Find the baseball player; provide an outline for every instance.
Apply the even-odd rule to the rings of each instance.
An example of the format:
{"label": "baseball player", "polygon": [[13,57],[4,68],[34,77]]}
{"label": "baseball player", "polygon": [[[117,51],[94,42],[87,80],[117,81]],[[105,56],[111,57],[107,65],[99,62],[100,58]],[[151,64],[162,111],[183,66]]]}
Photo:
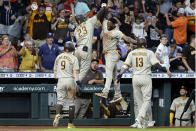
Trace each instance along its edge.
{"label": "baseball player", "polygon": [[128,37],[121,32],[121,31],[117,29],[115,24],[118,22],[113,18],[108,19],[110,20],[104,20],[103,25],[103,30],[102,35],[103,33],[103,52],[105,53],[106,67],[106,80],[104,90],[103,88],[102,93],[95,93],[95,95],[103,98],[107,99],[111,84],[113,78],[114,83],[114,87],[115,91],[114,97],[112,101],[109,102],[111,103],[120,102],[122,99],[122,97],[120,89],[120,84],[115,83],[115,82],[117,78],[117,64],[119,60],[120,56],[117,50],[117,44],[120,39],[124,39],[126,41],[130,43],[136,43],[136,41],[129,37]]}
{"label": "baseball player", "polygon": [[85,22],[85,17],[82,15],[77,15],[75,18],[78,24],[74,32],[75,38],[76,38],[77,46],[75,53],[75,56],[78,58],[80,70],[79,77],[81,81],[85,76],[87,72],[90,68],[91,59],[92,53],[92,42],[94,30],[95,25],[100,22],[102,23],[103,21],[104,16],[106,15],[107,11],[108,8],[102,8],[98,13],[98,14],[91,18],[86,21]]}
{"label": "baseball player", "polygon": [[138,122],[137,128],[145,128],[147,127],[147,123],[146,118],[147,111],[150,107],[152,91],[151,69],[152,66],[156,66],[154,67],[157,68],[162,71],[167,72],[168,76],[171,77],[171,72],[164,67],[157,63],[159,62],[156,57],[154,53],[151,51],[146,49],[146,40],[143,38],[139,38],[137,44],[137,49],[134,50],[129,53],[126,59],[124,64],[121,69],[120,73],[117,77],[117,82],[119,81],[122,76],[123,73],[130,67],[134,68],[133,69],[133,76],[132,81],[134,94],[134,98],[136,101],[136,102],[138,105],[139,112],[135,120],[136,122],[137,124]]}
{"label": "baseball player", "polygon": [[[188,100],[189,97],[186,97],[187,93],[187,89],[183,86],[181,86],[180,90],[179,94],[180,92],[180,97],[174,99],[170,108],[170,126],[173,126],[173,121],[174,115],[175,113],[175,126],[180,126],[180,117]],[[191,120],[191,116],[193,116],[193,120],[194,120],[195,114],[195,106],[193,101],[191,101],[191,103],[188,109],[184,114],[182,118],[182,120],[181,125],[184,126],[192,126]]]}
{"label": "baseball player", "polygon": [[69,99],[69,119],[68,128],[72,128],[74,127],[73,123],[75,108],[75,104],[74,102],[75,98],[76,82],[79,87],[81,85],[79,79],[79,74],[78,76],[79,70],[79,66],[77,58],[73,55],[72,54],[75,48],[73,44],[74,43],[69,42],[65,44],[64,48],[64,52],[62,53],[56,58],[54,66],[54,72],[55,78],[58,78],[57,89],[57,96],[56,115],[53,124],[54,127],[57,127],[61,116],[60,114],[67,98]]}

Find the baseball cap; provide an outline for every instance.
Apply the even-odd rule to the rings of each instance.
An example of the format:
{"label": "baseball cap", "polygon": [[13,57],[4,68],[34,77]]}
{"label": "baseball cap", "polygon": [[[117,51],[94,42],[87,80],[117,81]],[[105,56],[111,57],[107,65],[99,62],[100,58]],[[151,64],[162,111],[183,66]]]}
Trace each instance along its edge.
{"label": "baseball cap", "polygon": [[47,38],[53,38],[53,33],[48,33],[47,36]]}
{"label": "baseball cap", "polygon": [[184,8],[179,8],[178,11],[178,13],[184,14],[185,11]]}
{"label": "baseball cap", "polygon": [[109,21],[110,21],[114,24],[118,23],[117,22],[116,19],[112,18],[110,18]]}
{"label": "baseball cap", "polygon": [[187,90],[187,88],[183,85],[179,88],[182,89]]}
{"label": "baseball cap", "polygon": [[176,40],[175,39],[171,39],[170,44],[176,44]]}

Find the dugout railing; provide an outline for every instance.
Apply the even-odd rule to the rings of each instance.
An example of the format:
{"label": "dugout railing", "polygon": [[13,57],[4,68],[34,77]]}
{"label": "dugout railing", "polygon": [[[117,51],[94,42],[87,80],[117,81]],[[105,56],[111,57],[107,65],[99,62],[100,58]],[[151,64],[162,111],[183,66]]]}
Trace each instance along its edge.
{"label": "dugout railing", "polygon": [[[35,79],[47,79],[49,80],[54,79],[52,73],[12,73],[14,74],[6,73],[1,73],[0,76],[1,83],[0,84],[0,106],[1,104],[0,113],[0,125],[52,125],[53,119],[49,118],[48,93],[56,93],[56,84],[33,84]],[[191,74],[183,73],[179,73],[173,74],[173,78],[168,79],[166,74],[160,73],[154,74],[152,75],[153,79],[153,83],[156,87],[153,84],[153,90],[157,89],[159,91],[153,91],[152,108],[153,106],[153,118],[158,126],[165,126],[169,125],[169,110],[171,102],[173,89],[171,88],[178,82],[184,81],[188,83],[194,83],[195,79],[195,73]],[[97,96],[93,95],[93,114],[92,118],[86,119],[76,119],[75,121],[76,125],[129,125],[134,123],[134,106],[132,86],[131,84],[121,84],[121,89],[122,93],[128,93],[130,97],[130,117],[124,118],[107,118],[109,119],[100,118],[100,100]],[[99,92],[103,89],[103,85],[84,85],[80,92],[85,92],[92,93]],[[10,79],[20,80],[23,79],[28,79],[30,84],[16,84],[12,84]],[[69,121],[66,119],[60,119],[60,125],[65,125]],[[131,74],[126,74],[122,77],[127,78],[131,78]],[[110,91],[113,92],[113,86]],[[9,79],[9,83],[5,82]]]}

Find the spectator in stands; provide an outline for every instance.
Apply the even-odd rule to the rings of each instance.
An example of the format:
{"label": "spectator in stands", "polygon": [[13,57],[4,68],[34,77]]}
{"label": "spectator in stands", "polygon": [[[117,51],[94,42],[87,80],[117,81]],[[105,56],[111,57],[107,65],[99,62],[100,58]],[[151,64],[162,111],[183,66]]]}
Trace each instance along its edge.
{"label": "spectator in stands", "polygon": [[46,43],[44,44],[40,47],[38,55],[39,55],[39,66],[41,71],[44,72],[53,72],[53,68],[56,57],[59,55],[60,51],[61,50],[59,50],[57,45],[53,44],[53,34],[51,33],[49,33],[47,34]]}
{"label": "spectator in stands", "polygon": [[145,30],[144,31],[145,27],[146,25],[147,27],[147,24],[143,22],[142,23],[143,19],[142,17],[136,17],[135,22],[133,22],[132,27],[132,32],[135,36],[139,38],[140,37],[142,37],[143,38],[147,36],[147,34]]}
{"label": "spectator in stands", "polygon": [[124,41],[125,40],[119,40],[118,46],[121,52],[121,58],[120,59],[124,61],[127,55],[128,50],[127,45]]}
{"label": "spectator in stands", "polygon": [[[17,52],[18,56],[18,58],[15,58],[18,60],[16,61],[18,66],[17,69],[19,69],[20,63],[21,65],[22,58],[19,54],[19,53],[23,46],[21,46],[21,44],[19,43],[21,43],[20,39],[16,38],[14,38],[14,41],[13,39],[12,44],[15,48]],[[17,70],[17,71],[18,71],[19,70]]]}
{"label": "spectator in stands", "polygon": [[194,126],[195,116],[195,105],[193,101],[191,101],[190,105],[187,110],[184,114],[182,118],[182,121],[180,125],[180,118],[183,112],[183,108],[184,109],[189,97],[187,97],[187,92],[188,94],[186,87],[182,86],[181,86],[179,91],[180,97],[174,99],[171,105],[170,110],[170,126],[173,126],[173,122],[173,118],[175,118],[175,123],[174,125],[177,126],[192,126],[191,118],[192,119],[193,117],[193,124]]}
{"label": "spectator in stands", "polygon": [[98,54],[97,50],[92,50],[92,59],[98,59]]}
{"label": "spectator in stands", "polygon": [[9,28],[8,32],[10,41],[11,41],[15,40],[13,39],[16,38],[20,39],[21,38],[21,34],[23,29],[23,27],[27,27],[23,25],[25,22],[27,18],[26,16],[27,12],[25,12],[27,11],[23,12],[22,16],[18,16],[11,28]]}
{"label": "spectator in stands", "polygon": [[24,43],[27,41],[31,41],[32,39],[31,35],[28,33],[27,32],[24,36],[24,41],[19,44],[22,46],[24,46]]}
{"label": "spectator in stands", "polygon": [[86,16],[86,18],[87,18],[90,12],[90,10],[87,4],[83,2],[79,2],[78,0],[73,0],[74,7],[74,11],[75,15],[81,15],[81,14]]}
{"label": "spectator in stands", "polygon": [[59,16],[52,24],[51,28],[54,32],[54,42],[58,44],[61,48],[64,47],[63,42],[64,44],[64,40],[67,38],[68,34],[69,29],[68,31],[68,29],[69,19],[65,17],[65,10],[63,9],[59,11]]}
{"label": "spectator in stands", "polygon": [[0,72],[12,72],[16,71],[18,66],[17,63],[17,52],[13,45],[11,45],[11,41],[10,43],[8,36],[7,35],[3,35],[2,38],[2,45],[0,45]]}
{"label": "spectator in stands", "polygon": [[161,37],[160,42],[161,42],[157,48],[155,54],[160,63],[160,65],[164,67],[168,70],[169,70],[170,66],[168,54],[168,49],[166,45],[168,41],[167,36],[168,35],[162,34]]}
{"label": "spectator in stands", "polygon": [[[49,12],[45,12],[46,10],[46,6],[44,4],[40,4],[42,5],[39,5],[38,13],[37,11],[33,11],[33,14],[32,12],[29,25],[30,27],[30,35],[31,33],[31,27],[32,29],[32,37],[37,48],[38,47],[39,47],[45,43],[45,41],[47,33],[49,33],[50,29],[51,14],[53,13]],[[32,26],[31,24],[32,21]]]}
{"label": "spectator in stands", "polygon": [[75,47],[76,45],[76,40],[74,34],[74,30],[73,29],[69,29],[69,34],[67,38],[66,37],[65,42],[70,41],[74,44]]}
{"label": "spectator in stands", "polygon": [[191,41],[189,45],[185,46],[183,50],[183,59],[182,59],[185,66],[188,72],[195,72],[195,65],[196,51],[196,39],[194,35],[191,36]]}
{"label": "spectator in stands", "polygon": [[58,6],[58,11],[64,10],[65,12],[65,17],[69,18],[71,14],[71,10],[70,3],[71,5],[71,0],[62,0],[60,4]]}
{"label": "spectator in stands", "polygon": [[175,39],[172,39],[169,46],[168,47],[168,54],[169,58],[173,57],[174,59],[176,57],[176,53],[179,51],[182,52],[182,47],[176,45],[176,43]]}
{"label": "spectator in stands", "polygon": [[159,2],[160,6],[160,12],[161,14],[165,14],[168,13],[168,12],[172,6],[172,0],[160,0],[160,4]]}
{"label": "spectator in stands", "polygon": [[131,35],[132,25],[131,26],[132,22],[133,20],[134,22],[134,12],[129,10],[128,6],[125,6],[122,10],[121,8],[120,14],[120,18],[119,19],[121,23],[120,28],[120,29],[125,35],[130,36]]}
{"label": "spectator in stands", "polygon": [[184,15],[184,8],[179,8],[178,11],[177,16],[179,17],[177,18],[172,22],[170,22],[168,15],[169,14],[164,15],[166,16],[167,25],[171,25],[174,29],[174,37],[173,37],[176,41],[177,45],[181,46],[182,47],[183,47],[187,40],[187,19]]}
{"label": "spectator in stands", "polygon": [[[148,35],[148,39],[147,48],[157,47],[159,45],[160,41],[160,37],[162,34],[164,29],[163,29],[159,23],[157,17],[156,19],[156,15],[151,22],[151,19],[150,18],[151,23],[150,21],[150,25],[146,26],[146,31]],[[147,23],[149,23],[149,21],[148,21],[149,19],[147,19]]]}
{"label": "spectator in stands", "polygon": [[[91,66],[89,70],[86,75],[85,80],[84,78],[81,82],[82,85],[87,85],[87,84],[91,85],[96,84],[104,84],[104,80],[103,75],[101,71],[97,70],[99,61],[96,59],[92,59],[91,64]],[[91,101],[92,95],[93,94],[86,93],[82,93],[78,92],[80,93],[76,93],[76,97],[77,95],[75,102],[75,118],[81,118],[79,119],[85,118],[85,115]]]}
{"label": "spectator in stands", "polygon": [[91,7],[95,7],[96,8],[95,12],[98,12],[101,8],[101,0],[94,0],[94,2],[91,6]]}
{"label": "spectator in stands", "polygon": [[[15,1],[10,0],[10,3],[13,8],[14,9],[16,13],[15,12],[16,16],[22,16],[23,13],[26,8],[25,5],[26,7],[25,2],[24,0],[13,0]],[[28,1],[27,0],[27,2],[28,2]]]}
{"label": "spectator in stands", "polygon": [[20,72],[35,72],[37,71],[36,66],[37,68],[39,64],[37,63],[39,62],[38,59],[38,53],[33,46],[33,45],[32,41],[25,41],[24,45],[20,51],[19,53],[22,57],[22,61],[20,67],[19,66]]}
{"label": "spectator in stands", "polygon": [[182,61],[182,51],[178,50],[176,53],[176,57],[171,57],[169,58],[170,62],[170,69],[172,72],[175,71],[183,71],[184,72],[185,71],[185,67]]}
{"label": "spectator in stands", "polygon": [[3,0],[5,1],[1,0],[0,5],[0,15],[1,13],[0,18],[0,23],[4,25],[8,25],[8,26],[13,24],[16,18],[14,9],[13,8],[10,4],[9,0]]}
{"label": "spectator in stands", "polygon": [[188,21],[188,31],[187,36],[188,40],[186,41],[190,42],[190,36],[195,35],[196,23],[195,24],[196,18],[196,4],[195,0],[190,0],[190,6],[187,6],[185,9],[185,13],[187,17]]}

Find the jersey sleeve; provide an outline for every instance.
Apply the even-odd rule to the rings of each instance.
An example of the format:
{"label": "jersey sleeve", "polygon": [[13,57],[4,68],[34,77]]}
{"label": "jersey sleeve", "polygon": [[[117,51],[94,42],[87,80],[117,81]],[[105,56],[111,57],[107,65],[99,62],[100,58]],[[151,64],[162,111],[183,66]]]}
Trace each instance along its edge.
{"label": "jersey sleeve", "polygon": [[155,65],[155,64],[159,63],[159,62],[155,55],[152,51],[150,51],[150,55],[149,58],[150,56],[150,61],[151,65]]}
{"label": "jersey sleeve", "polygon": [[93,26],[95,26],[97,22],[97,16],[96,15],[94,16],[88,20],[92,25],[93,23]]}
{"label": "jersey sleeve", "polygon": [[108,31],[107,28],[107,24],[108,20],[104,20],[103,22],[103,26],[102,27],[104,32]]}
{"label": "jersey sleeve", "polygon": [[175,112],[176,110],[175,103],[175,99],[174,99],[170,108],[170,111]]}
{"label": "jersey sleeve", "polygon": [[115,37],[118,39],[122,39],[122,38],[124,34],[119,30],[118,30],[113,33],[115,33]]}
{"label": "jersey sleeve", "polygon": [[79,63],[77,58],[75,57],[73,68],[73,70],[79,70]]}
{"label": "jersey sleeve", "polygon": [[132,53],[130,52],[127,57],[124,63],[124,65],[129,66],[127,67],[131,67],[132,63],[131,58],[132,60]]}
{"label": "jersey sleeve", "polygon": [[53,69],[55,71],[57,71],[57,65],[58,63],[57,62],[58,56],[55,60],[54,66]]}
{"label": "jersey sleeve", "polygon": [[156,50],[156,54],[157,52],[161,57],[162,53],[162,46],[159,45]]}

